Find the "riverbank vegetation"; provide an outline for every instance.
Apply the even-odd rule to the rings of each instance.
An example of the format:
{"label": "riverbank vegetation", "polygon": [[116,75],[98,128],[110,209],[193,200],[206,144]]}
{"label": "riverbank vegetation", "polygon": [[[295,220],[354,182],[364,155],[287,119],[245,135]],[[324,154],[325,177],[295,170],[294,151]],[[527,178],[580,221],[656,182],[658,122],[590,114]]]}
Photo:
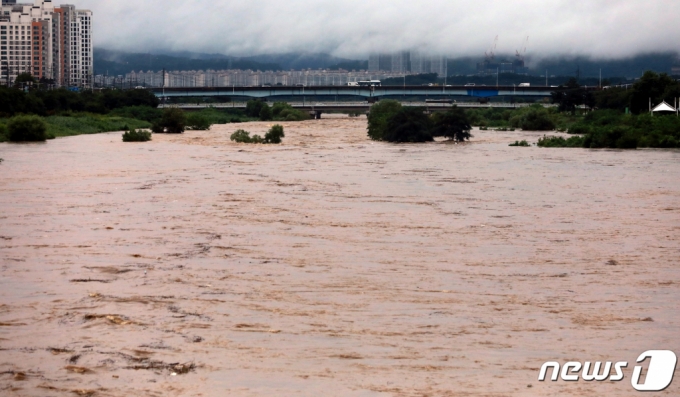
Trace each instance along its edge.
{"label": "riverbank vegetation", "polygon": [[443,137],[460,142],[468,140],[472,137],[470,133],[471,127],[467,114],[461,109],[454,107],[444,113],[436,113],[432,115],[427,115],[424,108],[404,107],[398,102],[393,100],[384,100],[372,106],[368,119],[368,136],[374,140],[393,142],[426,142],[433,141],[435,137]]}
{"label": "riverbank vegetation", "polygon": [[256,134],[251,137],[249,132],[242,129],[240,129],[235,132],[230,136],[230,140],[239,143],[268,144],[280,144],[285,136],[283,126],[277,124],[271,127],[269,131],[266,133],[264,138]]}
{"label": "riverbank vegetation", "polygon": [[137,89],[123,91],[114,89],[74,91],[63,89],[43,89],[41,85],[29,75],[22,75],[20,80],[30,83],[30,89],[25,91],[16,87],[0,87],[0,142],[10,141],[7,126],[17,117],[26,115],[36,117],[44,122],[46,129],[46,137],[51,138],[87,134],[157,127],[154,131],[168,131],[178,132],[186,130],[208,130],[211,125],[252,121],[260,119],[247,116],[243,110],[237,109],[218,110],[211,108],[186,113],[178,108],[158,109],[159,101],[154,94],[147,90]]}
{"label": "riverbank vegetation", "polygon": [[290,104],[283,102],[276,102],[270,107],[266,102],[258,100],[251,100],[246,103],[245,115],[251,118],[263,121],[301,121],[310,119],[309,113],[293,108]]}
{"label": "riverbank vegetation", "polygon": [[12,142],[37,142],[46,141],[48,138],[47,127],[44,121],[40,118],[36,116],[18,116],[11,119],[7,125],[7,139]]}
{"label": "riverbank vegetation", "polygon": [[133,129],[124,133],[122,138],[124,142],[146,142],[152,140],[151,132],[144,130],[137,130]]}
{"label": "riverbank vegetation", "polygon": [[538,104],[515,110],[508,110],[491,108],[467,110],[467,114],[472,125],[483,129],[494,128],[520,128],[524,130],[566,132],[575,136],[570,138],[552,137],[548,136],[540,139],[536,146],[550,147],[617,148],[621,149],[646,148],[680,148],[680,119],[672,113],[650,115],[649,110],[649,101],[654,105],[665,101],[673,106],[676,98],[680,98],[680,83],[666,75],[647,72],[630,87],[614,87],[598,91],[589,91],[580,86],[574,78],[561,87],[565,90],[553,93],[552,100],[556,107],[546,108]]}

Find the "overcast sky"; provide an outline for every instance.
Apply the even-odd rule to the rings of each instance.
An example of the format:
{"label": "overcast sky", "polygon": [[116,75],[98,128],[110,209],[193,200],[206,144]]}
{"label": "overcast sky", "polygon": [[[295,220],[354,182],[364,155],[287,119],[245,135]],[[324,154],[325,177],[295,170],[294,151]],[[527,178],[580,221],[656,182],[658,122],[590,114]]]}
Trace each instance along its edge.
{"label": "overcast sky", "polygon": [[499,36],[497,52],[510,53],[523,47],[524,40],[529,36],[527,53],[535,58],[555,54],[592,56],[596,58],[620,58],[640,53],[680,50],[680,0],[420,0],[102,0],[73,0],[78,7],[94,11],[94,46],[130,51],[157,52],[170,50],[217,53],[240,56],[297,51],[324,52],[343,57],[365,59],[370,51],[390,51],[404,49],[421,49],[450,56],[480,56],[492,46],[495,36]]}

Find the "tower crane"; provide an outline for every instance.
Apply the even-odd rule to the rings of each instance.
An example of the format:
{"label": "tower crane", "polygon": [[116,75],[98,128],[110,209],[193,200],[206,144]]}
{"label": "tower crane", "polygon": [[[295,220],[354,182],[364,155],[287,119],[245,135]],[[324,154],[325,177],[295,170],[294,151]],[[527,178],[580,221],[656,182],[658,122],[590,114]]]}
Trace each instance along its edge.
{"label": "tower crane", "polygon": [[518,61],[524,62],[525,58],[526,51],[529,38],[529,36],[527,36],[526,40],[525,40],[523,52],[520,54],[519,50],[516,51],[516,57]]}
{"label": "tower crane", "polygon": [[495,52],[497,45],[499,37],[498,35],[497,35],[494,40],[491,50],[487,52],[485,52],[486,59],[489,61],[493,61],[495,58]]}

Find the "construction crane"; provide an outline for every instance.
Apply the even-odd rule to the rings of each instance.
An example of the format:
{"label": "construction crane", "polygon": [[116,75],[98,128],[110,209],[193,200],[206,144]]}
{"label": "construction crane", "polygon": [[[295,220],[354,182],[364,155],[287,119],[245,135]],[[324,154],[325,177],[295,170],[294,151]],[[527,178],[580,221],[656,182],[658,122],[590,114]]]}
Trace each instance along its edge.
{"label": "construction crane", "polygon": [[495,58],[495,52],[497,45],[499,37],[498,35],[497,35],[494,40],[491,50],[487,52],[485,52],[486,60],[490,62],[494,60]]}
{"label": "construction crane", "polygon": [[524,62],[525,58],[526,51],[529,38],[529,36],[528,35],[524,44],[524,48],[522,53],[520,54],[519,50],[516,51],[516,57],[518,61]]}

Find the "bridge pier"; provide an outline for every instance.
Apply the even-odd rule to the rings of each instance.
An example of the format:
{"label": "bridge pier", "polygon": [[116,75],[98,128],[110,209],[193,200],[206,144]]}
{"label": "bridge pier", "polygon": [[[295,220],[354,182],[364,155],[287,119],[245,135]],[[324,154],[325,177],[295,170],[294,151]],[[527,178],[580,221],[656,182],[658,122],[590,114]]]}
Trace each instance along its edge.
{"label": "bridge pier", "polygon": [[313,110],[309,111],[309,114],[312,119],[321,119],[321,116],[323,112],[319,110]]}

